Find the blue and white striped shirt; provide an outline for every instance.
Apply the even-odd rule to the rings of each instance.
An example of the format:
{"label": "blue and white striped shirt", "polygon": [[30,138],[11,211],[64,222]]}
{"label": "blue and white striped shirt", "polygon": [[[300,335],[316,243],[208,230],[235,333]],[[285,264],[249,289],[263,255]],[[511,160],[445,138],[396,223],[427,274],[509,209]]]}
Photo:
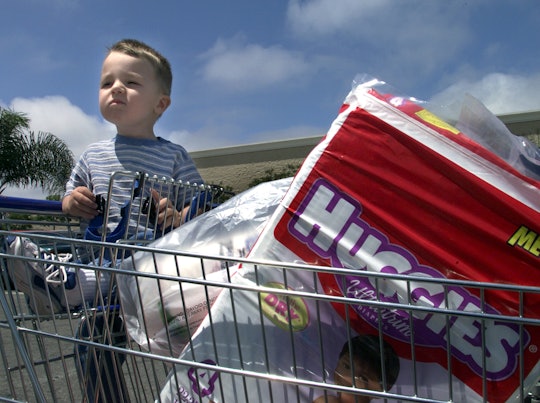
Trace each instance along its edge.
{"label": "blue and white striped shirt", "polygon": [[[107,198],[111,176],[115,172],[129,171],[148,174],[184,182],[203,184],[202,179],[187,151],[181,146],[159,137],[155,140],[131,138],[117,134],[116,137],[89,145],[75,166],[67,183],[65,196],[69,195],[76,187],[83,186],[87,187],[96,195],[102,194]],[[120,178],[114,181],[109,217],[110,229],[120,218],[120,209],[131,197],[133,178]],[[130,222],[130,233],[136,230]]]}

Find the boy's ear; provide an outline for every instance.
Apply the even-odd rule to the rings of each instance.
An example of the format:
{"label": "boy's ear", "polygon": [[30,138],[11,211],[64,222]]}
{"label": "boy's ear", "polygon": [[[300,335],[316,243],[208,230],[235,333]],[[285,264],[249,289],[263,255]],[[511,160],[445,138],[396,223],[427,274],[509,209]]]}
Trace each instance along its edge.
{"label": "boy's ear", "polygon": [[158,102],[155,107],[155,111],[158,116],[161,116],[165,110],[169,107],[171,103],[171,99],[170,96],[166,95],[161,95]]}

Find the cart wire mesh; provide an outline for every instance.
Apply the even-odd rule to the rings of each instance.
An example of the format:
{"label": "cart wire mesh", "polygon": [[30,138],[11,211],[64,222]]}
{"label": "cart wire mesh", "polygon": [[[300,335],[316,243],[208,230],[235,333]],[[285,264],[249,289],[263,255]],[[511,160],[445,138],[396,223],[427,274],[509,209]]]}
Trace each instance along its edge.
{"label": "cart wire mesh", "polygon": [[[194,389],[205,392],[209,381],[218,388],[235,386],[235,397],[222,402],[257,402],[264,398],[274,402],[334,402],[339,393],[377,401],[427,402],[456,402],[453,372],[455,363],[450,346],[452,324],[467,320],[479,320],[483,341],[493,323],[505,323],[516,327],[523,337],[524,326],[540,326],[540,318],[526,309],[528,297],[540,294],[540,288],[490,282],[484,283],[366,272],[296,263],[258,261],[252,258],[158,248],[154,246],[154,240],[168,233],[172,228],[160,228],[152,211],[151,188],[178,206],[190,206],[194,215],[200,215],[223,202],[223,188],[177,182],[144,174],[122,172],[112,176],[109,194],[103,196],[102,228],[113,227],[112,231],[94,232],[100,239],[86,237],[87,224],[63,214],[59,202],[30,202],[0,198],[1,284],[3,291],[0,295],[0,401],[74,402],[87,400],[89,387],[93,388],[97,401],[163,401],[168,393],[179,401],[193,401],[191,395],[181,389],[181,373],[191,374]],[[342,313],[346,322],[353,321],[353,312],[368,307],[379,314],[376,336],[382,344],[383,328],[389,312],[400,310],[412,316],[431,315],[441,317],[447,336],[446,360],[448,376],[444,398],[433,397],[416,371],[418,336],[413,330],[409,335],[411,369],[407,375],[409,388],[401,388],[388,366],[392,364],[381,347],[381,377],[374,382],[363,373],[355,373],[353,354],[342,359],[349,370],[346,382],[339,381],[324,347],[328,342],[319,309],[329,304]],[[178,289],[177,302],[183,312],[182,355],[172,348],[177,341],[178,330],[171,321],[164,324],[164,335],[171,348],[157,351],[151,345],[134,339],[126,328],[125,310],[116,291],[115,276],[124,276],[140,287],[146,280],[155,283],[156,296],[166,306],[164,286],[174,284]],[[309,358],[321,372],[316,378],[308,371],[299,355],[298,333],[293,320],[281,322],[281,330],[287,332],[290,343],[280,346],[290,356],[289,369],[294,376],[286,376],[275,370],[273,333],[264,325],[270,306],[276,322],[283,316],[290,319],[303,306],[300,301],[311,307],[310,321],[318,325],[317,335],[308,341],[316,353]],[[479,296],[482,308],[487,306],[485,295],[499,290],[512,295],[519,303],[514,313],[502,315],[486,310],[459,310],[450,303],[453,287],[461,287]],[[41,271],[43,279],[51,265],[68,273],[94,272],[96,286],[89,299],[82,288],[69,295],[63,286],[51,285],[17,273]],[[437,307],[414,303],[410,299],[390,304],[377,297],[390,282],[409,290],[435,283],[444,289],[444,301]],[[329,295],[318,287],[320,275],[365,277],[375,285],[376,295],[371,298],[355,298],[343,295]],[[136,254],[144,254],[152,262],[168,259],[174,262],[191,262],[200,269],[201,276],[169,275],[150,271],[138,270]],[[536,379],[526,379],[522,355],[515,361],[521,375],[515,401],[538,401]],[[187,314],[187,290],[195,291],[200,302],[198,318]],[[111,205],[115,186],[129,186],[131,197],[119,205]],[[197,340],[208,343],[217,358],[213,361],[203,360],[197,354]],[[240,305],[253,300],[257,320],[243,318]],[[276,287],[257,280],[270,269],[284,287]],[[232,318],[231,333],[221,334],[220,315]],[[109,235],[120,225],[124,215],[130,220],[112,243]],[[299,272],[308,286],[304,290],[290,287]],[[228,300],[227,312],[210,309],[216,300]],[[143,316],[140,324],[149,336],[152,317]],[[207,269],[213,265],[220,267],[220,279],[213,278]],[[237,281],[240,268],[250,273],[250,281]],[[100,371],[90,374],[85,367],[90,360]],[[482,362],[489,360],[486,345],[482,344]],[[128,236],[130,225],[143,237]],[[215,401],[201,392],[201,402]],[[141,305],[146,296],[139,294],[134,297]],[[117,262],[131,262],[131,269]],[[86,354],[86,362],[80,358],[81,352]],[[37,246],[29,253],[28,244]]]}

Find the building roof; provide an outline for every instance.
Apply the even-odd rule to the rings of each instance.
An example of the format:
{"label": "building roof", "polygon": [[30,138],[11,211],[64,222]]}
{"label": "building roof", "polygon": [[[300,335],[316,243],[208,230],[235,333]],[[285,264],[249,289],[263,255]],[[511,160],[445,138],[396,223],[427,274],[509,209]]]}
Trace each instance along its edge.
{"label": "building roof", "polygon": [[513,133],[520,136],[539,135],[540,133],[540,110],[536,111],[532,111],[512,114],[500,115],[498,117],[509,129]]}
{"label": "building roof", "polygon": [[[323,135],[321,134],[316,136],[260,143],[256,143],[236,146],[205,150],[190,153],[196,164],[199,169],[204,168],[271,161],[289,160],[299,158],[305,158],[312,149],[322,139]],[[540,110],[534,111],[497,116],[509,129],[513,133],[520,136],[540,134]]]}

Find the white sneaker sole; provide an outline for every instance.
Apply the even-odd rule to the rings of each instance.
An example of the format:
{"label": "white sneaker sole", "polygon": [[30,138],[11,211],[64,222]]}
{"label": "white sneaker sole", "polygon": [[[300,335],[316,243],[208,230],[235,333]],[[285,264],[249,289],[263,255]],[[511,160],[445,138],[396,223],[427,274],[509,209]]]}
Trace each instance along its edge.
{"label": "white sneaker sole", "polygon": [[29,305],[32,311],[40,315],[47,315],[56,314],[65,310],[55,294],[50,291],[45,282],[45,272],[40,275],[36,272],[36,268],[31,265],[29,261],[26,261],[16,257],[37,257],[35,256],[29,256],[29,252],[24,246],[24,239],[18,236],[9,247],[11,253],[16,258],[9,258],[7,266],[9,275],[14,283],[17,291],[24,293],[28,298]]}

